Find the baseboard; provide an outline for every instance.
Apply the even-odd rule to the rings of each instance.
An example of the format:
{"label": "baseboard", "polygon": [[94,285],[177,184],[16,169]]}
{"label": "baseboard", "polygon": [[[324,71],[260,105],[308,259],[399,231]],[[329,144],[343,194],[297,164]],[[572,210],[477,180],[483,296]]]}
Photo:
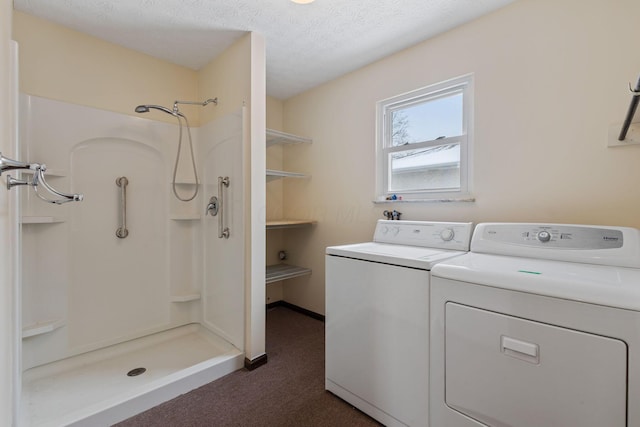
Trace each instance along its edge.
{"label": "baseboard", "polygon": [[267,358],[268,360],[267,354],[262,354],[264,355],[259,356],[252,360],[245,358],[244,362],[244,366],[247,370],[251,371],[267,363]]}
{"label": "baseboard", "polygon": [[323,315],[309,310],[290,303],[282,300],[267,304],[267,309],[268,309],[280,306],[285,307],[300,313],[321,321],[325,322],[325,316]]}

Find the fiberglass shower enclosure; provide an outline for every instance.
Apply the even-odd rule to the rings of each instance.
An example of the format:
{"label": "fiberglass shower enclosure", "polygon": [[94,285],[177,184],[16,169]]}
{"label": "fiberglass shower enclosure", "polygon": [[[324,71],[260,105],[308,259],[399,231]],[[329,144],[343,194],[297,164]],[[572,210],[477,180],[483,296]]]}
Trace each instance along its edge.
{"label": "fiberglass shower enclosure", "polygon": [[[20,95],[20,142],[22,158],[46,159],[48,180],[57,187],[82,192],[85,201],[60,206],[43,203],[30,191],[22,190],[22,416],[23,425],[72,424],[76,422],[113,422],[240,368],[244,361],[245,301],[244,279],[245,269],[245,175],[243,171],[243,109],[192,130],[200,184],[194,182],[187,143],[182,145],[182,160],[175,180],[176,192],[189,196],[199,184],[198,196],[188,203],[177,200],[172,191],[172,175],[177,146],[178,126],[142,116],[136,117],[32,96]],[[224,198],[219,216],[204,215],[211,196]],[[218,238],[221,216],[230,232],[228,238]],[[126,208],[126,238],[117,236]],[[147,369],[142,375],[127,377],[128,371],[142,372],[137,368]],[[218,185],[221,178],[228,178],[229,187]]]}

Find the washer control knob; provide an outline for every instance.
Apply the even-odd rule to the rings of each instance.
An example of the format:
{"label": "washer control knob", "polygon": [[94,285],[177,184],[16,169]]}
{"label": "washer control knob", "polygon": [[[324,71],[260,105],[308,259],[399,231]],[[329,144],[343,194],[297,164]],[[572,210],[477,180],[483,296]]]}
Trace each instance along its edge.
{"label": "washer control knob", "polygon": [[400,228],[398,227],[394,227],[393,226],[392,231],[393,236],[397,236],[400,232]]}
{"label": "washer control knob", "polygon": [[454,230],[450,228],[446,228],[441,231],[440,236],[443,241],[452,241],[455,235]]}
{"label": "washer control knob", "polygon": [[537,239],[541,242],[547,242],[551,240],[551,233],[549,233],[549,232],[544,230],[537,233]]}

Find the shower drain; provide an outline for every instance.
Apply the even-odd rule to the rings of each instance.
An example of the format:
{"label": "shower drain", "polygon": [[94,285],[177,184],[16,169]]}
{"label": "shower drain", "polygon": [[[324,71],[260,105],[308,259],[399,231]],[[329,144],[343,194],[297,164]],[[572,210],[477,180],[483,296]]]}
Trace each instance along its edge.
{"label": "shower drain", "polygon": [[143,374],[145,371],[146,373],[146,368],[141,367],[130,370],[127,374],[127,376],[133,377],[136,376]]}

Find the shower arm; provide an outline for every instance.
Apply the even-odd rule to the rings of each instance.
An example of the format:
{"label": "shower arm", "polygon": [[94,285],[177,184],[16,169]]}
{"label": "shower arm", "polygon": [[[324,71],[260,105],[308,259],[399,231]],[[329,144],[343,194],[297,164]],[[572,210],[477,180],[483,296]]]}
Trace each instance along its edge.
{"label": "shower arm", "polygon": [[178,113],[178,104],[194,105],[205,106],[211,103],[215,105],[219,104],[218,103],[218,99],[217,97],[215,98],[211,98],[206,100],[202,102],[196,101],[182,101],[178,100],[174,101],[173,107],[173,111],[174,113]]}

